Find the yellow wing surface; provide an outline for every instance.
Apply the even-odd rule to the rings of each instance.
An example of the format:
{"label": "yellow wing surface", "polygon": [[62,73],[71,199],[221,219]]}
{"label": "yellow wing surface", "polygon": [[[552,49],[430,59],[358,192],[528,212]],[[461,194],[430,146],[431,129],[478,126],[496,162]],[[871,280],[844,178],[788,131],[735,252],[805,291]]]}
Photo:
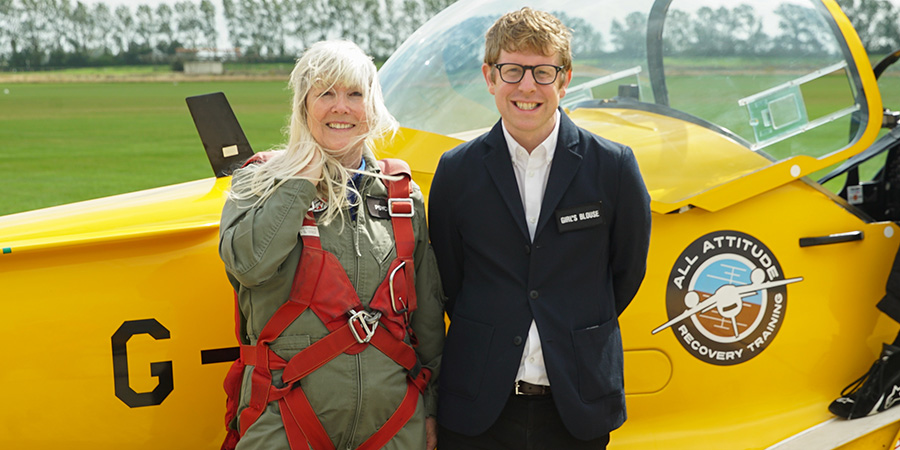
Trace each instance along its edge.
{"label": "yellow wing surface", "polygon": [[[892,341],[899,326],[876,309],[900,239],[888,183],[894,175],[889,163],[868,182],[849,168],[836,189],[815,180],[838,163],[856,164],[874,150],[894,144],[880,135],[883,117],[881,93],[869,59],[849,21],[833,0],[766,0],[751,10],[761,32],[745,42],[779,44],[732,57],[685,50],[672,30],[685,18],[708,17],[706,8],[748,12],[725,0],[633,0],[566,3],[566,16],[580,20],[575,37],[597,33],[596,48],[577,46],[574,80],[563,101],[567,114],[580,126],[633,148],[652,199],[653,225],[646,278],[634,301],[620,318],[624,347],[628,422],[613,434],[610,449],[870,449],[896,445],[900,409],[853,421],[835,419],[826,408],[845,386],[867,370],[885,341]],[[223,177],[0,217],[0,283],[5,314],[6,362],[0,376],[7,406],[0,415],[0,448],[145,449],[172,448],[215,449],[224,438],[224,375],[235,354],[232,293],[217,253],[219,217],[230,179]],[[483,132],[498,119],[480,73],[480,45],[493,17],[521,5],[514,0],[466,1],[456,3],[420,29],[380,70],[388,105],[405,126],[391,142],[379,144],[378,156],[406,159],[426,196],[440,155],[462,141]],[[804,25],[818,46],[791,41],[779,22]],[[532,7],[558,11],[558,2],[535,0]],[[636,51],[617,51],[633,37]]]}

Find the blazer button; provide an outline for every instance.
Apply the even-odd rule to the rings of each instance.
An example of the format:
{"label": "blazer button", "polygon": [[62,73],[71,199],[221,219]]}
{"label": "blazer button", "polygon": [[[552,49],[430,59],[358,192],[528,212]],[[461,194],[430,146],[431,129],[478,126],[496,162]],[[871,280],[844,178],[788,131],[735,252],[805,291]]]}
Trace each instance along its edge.
{"label": "blazer button", "polygon": [[517,346],[521,345],[523,341],[522,337],[520,336],[515,336],[513,340],[514,345]]}
{"label": "blazer button", "polygon": [[539,294],[537,290],[534,290],[530,291],[529,295],[531,299],[537,299],[539,296]]}
{"label": "blazer button", "polygon": [[531,246],[529,245],[525,245],[525,253],[526,255],[530,255],[531,251]]}

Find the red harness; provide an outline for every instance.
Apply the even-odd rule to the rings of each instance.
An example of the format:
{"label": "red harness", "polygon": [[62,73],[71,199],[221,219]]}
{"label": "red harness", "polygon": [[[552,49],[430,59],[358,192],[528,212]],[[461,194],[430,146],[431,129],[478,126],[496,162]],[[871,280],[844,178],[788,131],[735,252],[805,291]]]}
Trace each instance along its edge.
{"label": "red harness", "polygon": [[[387,159],[378,162],[387,175],[404,175],[397,181],[387,181],[389,196],[388,203],[398,256],[391,264],[386,277],[376,291],[367,310],[362,305],[342,266],[334,255],[322,249],[314,218],[308,216],[304,219],[301,235],[304,245],[295,275],[289,299],[275,313],[261,331],[256,345],[240,345],[241,356],[232,366],[225,380],[225,389],[228,394],[226,420],[227,427],[237,414],[241,383],[245,364],[253,365],[250,405],[240,413],[240,433],[229,427],[222,449],[233,449],[252,423],[260,417],[269,402],[278,401],[289,444],[292,449],[307,448],[308,444],[315,450],[331,450],[335,448],[300,386],[300,380],[342,353],[357,354],[371,344],[408,371],[406,395],[397,409],[383,426],[361,445],[358,449],[377,449],[389,442],[408,421],[415,411],[419,396],[430,379],[431,371],[421,367],[413,347],[403,341],[407,334],[415,346],[415,337],[409,326],[409,316],[416,308],[413,257],[415,242],[411,220],[413,209],[409,193],[410,168],[403,161]],[[328,328],[330,333],[286,361],[274,353],[268,346],[297,318],[310,308]],[[282,370],[283,388],[272,386],[272,370]],[[235,295],[236,333],[240,342],[240,313]]]}

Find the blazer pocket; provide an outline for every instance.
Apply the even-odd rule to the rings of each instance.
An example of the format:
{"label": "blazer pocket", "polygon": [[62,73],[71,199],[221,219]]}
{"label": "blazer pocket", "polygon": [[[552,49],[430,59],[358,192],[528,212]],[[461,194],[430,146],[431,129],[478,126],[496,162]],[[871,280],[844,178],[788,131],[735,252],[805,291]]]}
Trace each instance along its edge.
{"label": "blazer pocket", "polygon": [[576,361],[579,393],[583,401],[589,403],[595,402],[607,396],[623,392],[623,357],[621,335],[617,320],[613,318],[605,323],[582,329],[572,331],[572,337],[576,354]]}
{"label": "blazer pocket", "polygon": [[456,315],[452,320],[442,357],[442,364],[440,378],[440,385],[442,389],[470,400],[475,399],[478,395],[484,374],[484,369],[488,361],[489,350],[494,329],[492,326],[472,321]]}

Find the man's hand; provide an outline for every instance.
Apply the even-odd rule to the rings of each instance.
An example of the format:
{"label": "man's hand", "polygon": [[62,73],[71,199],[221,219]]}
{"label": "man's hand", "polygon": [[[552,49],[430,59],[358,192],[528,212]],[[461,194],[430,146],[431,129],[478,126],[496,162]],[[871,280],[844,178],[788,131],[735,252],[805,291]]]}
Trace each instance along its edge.
{"label": "man's hand", "polygon": [[426,428],[426,450],[435,450],[437,443],[437,422],[435,417],[427,417],[425,422]]}

